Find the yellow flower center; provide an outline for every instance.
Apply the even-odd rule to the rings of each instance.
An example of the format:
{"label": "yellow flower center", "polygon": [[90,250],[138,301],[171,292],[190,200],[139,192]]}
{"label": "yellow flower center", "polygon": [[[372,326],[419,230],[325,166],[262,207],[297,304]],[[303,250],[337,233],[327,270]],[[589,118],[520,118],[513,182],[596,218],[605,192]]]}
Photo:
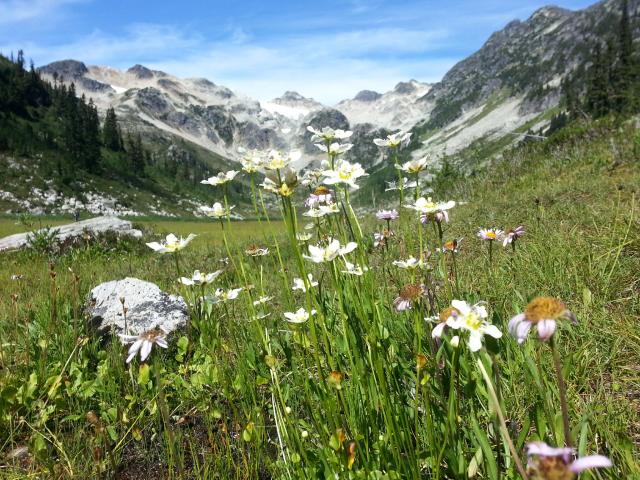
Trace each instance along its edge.
{"label": "yellow flower center", "polygon": [[451,240],[453,241],[448,241],[443,245],[444,250],[451,251],[456,250],[457,246],[457,240]]}
{"label": "yellow flower center", "polygon": [[533,478],[539,478],[543,480],[572,480],[575,478],[575,474],[569,469],[562,458],[558,456],[559,457],[540,457],[533,468],[529,471],[535,475]]}
{"label": "yellow flower center", "polygon": [[427,360],[428,360],[426,356],[422,354],[418,354],[417,356],[416,354],[416,361],[417,369],[420,370],[424,368],[427,364]]}
{"label": "yellow flower center", "polygon": [[418,298],[422,294],[423,290],[421,286],[416,284],[410,284],[401,288],[399,295],[402,299],[412,301]]}
{"label": "yellow flower center", "polygon": [[465,320],[466,325],[472,330],[477,330],[481,327],[482,323],[482,318],[474,312],[470,312],[470,313],[466,315]]}
{"label": "yellow flower center", "polygon": [[280,194],[281,195],[285,197],[291,196],[293,193],[293,189],[292,189],[288,186],[289,185],[285,183],[281,185],[281,186],[278,190]]}
{"label": "yellow flower center", "polygon": [[552,297],[537,297],[528,304],[525,310],[525,318],[532,323],[537,323],[542,320],[549,319],[556,319],[562,315],[566,311],[566,307],[564,303],[557,299]]}
{"label": "yellow flower center", "polygon": [[439,315],[439,321],[442,323],[446,322],[451,316],[457,315],[460,313],[456,308],[452,307],[448,307],[441,311]]}
{"label": "yellow flower center", "polygon": [[162,332],[158,330],[154,329],[155,330],[150,330],[140,335],[140,338],[154,343],[155,339],[162,335]]}
{"label": "yellow flower center", "polygon": [[492,231],[490,231],[486,233],[486,237],[492,240],[496,239],[496,233]]}
{"label": "yellow flower center", "polygon": [[347,170],[340,170],[339,173],[339,178],[342,180],[349,180],[351,177],[351,172]]}

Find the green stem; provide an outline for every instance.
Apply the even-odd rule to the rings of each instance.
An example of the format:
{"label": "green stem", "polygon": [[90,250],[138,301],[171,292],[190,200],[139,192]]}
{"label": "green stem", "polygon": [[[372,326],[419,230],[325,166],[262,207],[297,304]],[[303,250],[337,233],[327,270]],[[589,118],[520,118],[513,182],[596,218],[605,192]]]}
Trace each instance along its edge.
{"label": "green stem", "polygon": [[565,383],[562,372],[562,366],[560,357],[555,340],[553,335],[550,340],[553,357],[554,367],[557,379],[560,397],[561,409],[563,420],[563,424],[566,447],[572,447],[573,445],[571,430],[568,412],[567,392]]}
{"label": "green stem", "polygon": [[530,480],[525,470],[511,438],[506,423],[498,398],[491,379],[487,372],[481,359],[478,357],[476,360],[479,369],[486,383],[489,396],[500,422],[501,430],[510,450],[512,456],[516,465],[517,470],[524,480]]}

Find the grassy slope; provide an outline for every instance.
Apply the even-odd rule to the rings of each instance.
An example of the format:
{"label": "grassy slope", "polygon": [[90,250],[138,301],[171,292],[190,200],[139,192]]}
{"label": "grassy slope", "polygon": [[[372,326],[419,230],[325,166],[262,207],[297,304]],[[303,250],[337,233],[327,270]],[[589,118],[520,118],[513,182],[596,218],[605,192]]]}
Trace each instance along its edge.
{"label": "grassy slope", "polygon": [[[635,460],[640,452],[640,406],[638,402],[640,342],[636,327],[639,315],[640,229],[635,198],[640,180],[640,135],[629,126],[612,134],[604,128],[576,133],[556,146],[551,142],[506,154],[507,162],[494,166],[489,173],[460,183],[437,196],[467,201],[453,210],[446,237],[465,237],[459,260],[461,285],[467,299],[486,299],[494,312],[494,323],[501,326],[533,296],[547,293],[564,299],[580,320],[577,326],[562,325],[560,343],[564,362],[568,365],[570,402],[575,424],[585,425],[581,450],[607,452],[618,466],[601,478],[638,478],[640,470]],[[117,248],[97,246],[72,252],[57,261],[58,285],[61,293],[60,320],[50,322],[48,259],[26,253],[0,255],[0,326],[5,349],[12,350],[17,343],[17,353],[3,359],[9,367],[0,371],[0,386],[19,386],[35,371],[41,381],[58,374],[73,350],[75,339],[69,325],[73,307],[69,266],[80,275],[80,296],[100,281],[131,275],[158,282],[165,289],[176,290],[171,259],[156,257],[138,245],[122,244]],[[110,366],[102,387],[85,399],[77,396],[50,412],[49,428],[56,433],[70,464],[81,479],[91,475],[90,447],[96,440],[84,420],[85,412],[116,407],[137,416],[139,407],[129,412],[126,395],[134,395],[131,382],[122,365],[122,350],[113,344],[104,353],[98,342],[89,342],[82,356],[86,359],[84,379],[95,378],[98,360]],[[200,460],[223,478],[255,478],[276,455],[269,447],[248,453],[225,440],[216,425],[206,424],[189,429],[187,444],[199,451],[206,442],[210,447]],[[503,384],[503,394],[510,417],[518,423],[536,394],[532,387],[517,380],[524,377],[521,349],[505,339],[502,366],[505,378],[517,379]],[[131,476],[137,467],[144,471],[166,458],[151,434],[157,420],[144,414],[136,425],[142,433],[142,441],[134,441],[129,435],[116,454]],[[4,419],[0,447],[6,451],[25,442],[32,432],[18,417],[36,424],[47,390],[39,386],[35,400],[8,407],[11,423]],[[473,236],[478,227],[510,227],[524,222],[528,231],[516,254],[498,251],[493,270],[488,267],[485,248]],[[246,368],[234,353],[234,337],[229,336],[224,351],[213,354],[217,377],[227,396],[242,402],[235,369]],[[211,398],[205,402],[194,392],[176,391],[170,397],[178,415],[195,409],[220,408],[231,425],[243,422],[243,414]],[[224,253],[202,241],[186,252],[182,261],[186,267],[212,271]],[[30,468],[37,470],[56,467],[50,456],[61,457],[60,448],[49,447],[51,454],[42,456]],[[409,233],[394,251],[394,258],[406,256],[413,241]],[[279,285],[272,281],[268,290],[276,296],[272,318],[280,318]],[[259,229],[246,228],[246,241],[264,241]],[[185,375],[180,363],[168,358],[166,368]],[[267,278],[276,271],[273,255],[265,260]],[[541,366],[551,373],[547,350],[542,349]],[[23,273],[26,278],[21,283],[7,280],[12,273]],[[19,293],[16,317],[9,296]],[[389,304],[394,295],[379,293]]]}

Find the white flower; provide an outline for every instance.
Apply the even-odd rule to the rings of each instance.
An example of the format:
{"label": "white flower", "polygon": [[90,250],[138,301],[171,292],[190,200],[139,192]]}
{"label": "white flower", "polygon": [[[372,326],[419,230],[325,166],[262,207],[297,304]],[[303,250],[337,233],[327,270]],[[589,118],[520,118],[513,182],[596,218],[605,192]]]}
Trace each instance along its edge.
{"label": "white flower", "polygon": [[261,153],[256,150],[252,150],[247,152],[244,149],[240,148],[237,150],[245,155],[241,158],[242,170],[247,173],[251,174],[256,172],[262,165],[264,161]]}
{"label": "white flower", "polygon": [[308,247],[310,255],[303,255],[303,257],[315,263],[320,263],[332,261],[338,256],[346,255],[356,249],[358,245],[354,242],[350,242],[343,246],[342,247],[338,239],[332,239],[326,247],[310,245]]}
{"label": "white flower", "polygon": [[480,303],[471,305],[464,301],[458,300],[452,300],[451,304],[452,308],[451,316],[446,321],[446,325],[454,329],[461,329],[469,332],[469,339],[468,344],[471,351],[476,352],[482,348],[482,340],[485,334],[495,338],[499,338],[503,335],[498,328],[487,321],[488,313],[485,307]]}
{"label": "white flower", "polygon": [[307,130],[313,134],[311,138],[312,141],[322,141],[326,143],[335,140],[342,140],[350,137],[354,133],[351,131],[347,131],[340,129],[335,130],[329,127],[323,127],[322,130],[315,130],[311,125],[307,126]]}
{"label": "white flower", "polygon": [[359,163],[352,164],[344,160],[339,160],[336,164],[334,170],[326,170],[322,173],[326,177],[323,182],[328,185],[343,183],[348,185],[355,189],[359,188],[355,181],[360,177],[368,175]]}
{"label": "white flower", "polygon": [[181,237],[179,238],[172,234],[166,236],[165,241],[161,243],[155,242],[145,243],[148,247],[159,253],[174,253],[181,250],[187,246],[196,236],[195,234],[191,234],[185,239]]}
{"label": "white flower", "polygon": [[223,270],[219,270],[212,273],[205,274],[203,275],[199,270],[195,270],[191,278],[181,277],[180,280],[181,283],[188,286],[203,286],[212,283],[219,275],[223,273]]}
{"label": "white flower", "polygon": [[410,174],[416,174],[426,169],[428,164],[429,159],[426,157],[419,159],[411,160],[407,162],[400,166],[399,164],[397,167],[399,169]]}
{"label": "white flower", "polygon": [[297,172],[289,167],[285,169],[279,169],[281,172],[277,174],[273,173],[265,177],[263,182],[260,186],[264,188],[267,191],[285,197],[291,196],[294,192],[298,184]]}
{"label": "white flower", "polygon": [[298,232],[300,233],[296,233],[296,240],[302,243],[309,241],[312,237],[313,236],[311,233],[305,232]]}
{"label": "white flower", "polygon": [[499,229],[493,228],[488,229],[480,229],[477,233],[478,238],[482,240],[488,241],[492,241],[501,240],[504,234],[504,231]]}
{"label": "white flower", "polygon": [[230,214],[230,210],[231,210],[236,206],[230,206],[227,212],[225,208],[220,202],[216,202],[212,207],[202,206],[200,209],[202,213],[209,217],[218,219],[222,218],[226,218]]}
{"label": "white flower", "polygon": [[354,145],[349,143],[345,144],[341,144],[334,142],[327,147],[327,145],[320,143],[315,144],[315,146],[324,152],[329,154],[331,157],[335,157],[339,155],[343,154],[350,150]]}
{"label": "white flower", "polygon": [[208,184],[213,186],[217,186],[222,185],[234,179],[239,172],[232,170],[227,172],[220,172],[215,176],[209,178],[200,182],[202,184]]}
{"label": "white flower", "polygon": [[388,135],[385,139],[381,139],[377,138],[372,141],[378,146],[390,148],[397,148],[404,144],[408,144],[412,134],[409,132],[405,133],[401,131],[393,134]]}
{"label": "white flower", "polygon": [[410,269],[423,268],[427,265],[424,261],[420,259],[416,259],[416,258],[412,256],[405,260],[396,260],[391,263],[400,268],[406,269]]}
{"label": "white flower", "polygon": [[346,270],[342,270],[341,272],[347,274],[359,276],[361,276],[366,272],[369,270],[367,266],[361,267],[363,266],[353,264],[345,260],[345,264]]}
{"label": "white flower", "polygon": [[213,297],[207,297],[213,304],[218,303],[236,299],[243,288],[238,288],[226,290],[219,288],[214,293]]}
{"label": "white flower", "polygon": [[400,183],[393,181],[387,181],[387,187],[384,191],[393,191],[401,189],[406,190],[418,187],[417,186],[417,182],[414,180],[410,182],[408,178],[404,177]]}
{"label": "white flower", "polygon": [[316,218],[320,218],[332,214],[339,213],[339,206],[335,203],[329,203],[325,205],[319,205],[315,208],[311,208],[307,211],[302,214],[305,216]]}
{"label": "white flower", "polygon": [[[292,289],[293,290],[300,290],[304,292],[306,292],[307,291],[305,283],[302,278],[294,278],[293,282],[294,282]],[[313,276],[310,272],[309,274],[307,274],[308,283],[310,287],[314,287],[318,285],[318,282],[313,280]]]}
{"label": "white flower", "polygon": [[253,301],[253,305],[256,306],[266,303],[273,299],[273,297],[269,296],[262,296],[257,299],[258,300]]}
{"label": "white flower", "polygon": [[422,214],[427,215],[432,215],[441,212],[447,212],[445,211],[452,208],[455,206],[455,202],[451,201],[440,203],[434,202],[431,197],[425,198],[421,197],[416,200],[414,204],[406,205],[406,207],[417,211]]}
{"label": "white flower", "polygon": [[166,341],[166,336],[169,332],[162,327],[158,329],[150,330],[139,335],[119,335],[123,344],[134,343],[129,347],[126,363],[130,363],[139,351],[141,361],[145,361],[150,354],[153,346],[155,344],[162,348],[168,348],[168,345]]}
{"label": "white flower", "polygon": [[295,312],[284,312],[284,316],[288,322],[295,324],[300,324],[305,322],[309,319],[311,315],[315,315],[316,311],[315,309],[312,309],[311,312],[307,312],[304,308],[300,308]]}
{"label": "white flower", "polygon": [[267,159],[263,167],[268,170],[276,170],[283,169],[291,163],[297,160],[301,157],[301,151],[292,151],[285,155],[285,154],[276,150],[272,150],[267,154]]}
{"label": "white flower", "polygon": [[319,183],[321,178],[323,174],[322,175],[323,170],[315,169],[310,169],[305,171],[301,179],[300,183],[305,186],[315,185]]}

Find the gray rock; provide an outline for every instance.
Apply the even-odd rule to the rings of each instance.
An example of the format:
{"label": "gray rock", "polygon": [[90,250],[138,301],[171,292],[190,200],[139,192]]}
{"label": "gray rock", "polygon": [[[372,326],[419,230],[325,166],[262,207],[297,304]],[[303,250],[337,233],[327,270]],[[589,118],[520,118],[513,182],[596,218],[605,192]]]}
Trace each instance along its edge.
{"label": "gray rock", "polygon": [[127,72],[135,76],[140,79],[147,79],[153,77],[153,72],[145,66],[137,64],[127,70]]}
{"label": "gray rock", "polygon": [[156,328],[161,328],[168,332],[172,332],[185,327],[188,320],[187,306],[182,297],[171,295],[161,291],[159,287],[153,283],[134,278],[104,282],[91,290],[85,311],[92,326],[102,333],[112,332],[118,334],[125,334],[125,317],[121,300],[124,299],[124,305],[127,310],[126,317],[126,334],[137,335]]}
{"label": "gray rock", "polygon": [[[55,227],[58,230],[57,241],[63,241],[70,238],[82,235],[84,232],[97,233],[112,231],[122,235],[128,235],[137,238],[142,238],[142,231],[133,228],[131,222],[111,216],[103,216]],[[29,232],[8,236],[0,239],[0,251],[18,249],[27,246],[29,237],[34,232]]]}
{"label": "gray rock", "polygon": [[363,90],[356,94],[356,96],[354,97],[354,101],[355,100],[363,102],[373,102],[383,96],[379,93],[371,90]]}
{"label": "gray rock", "polygon": [[81,77],[86,74],[88,70],[85,64],[79,61],[68,59],[66,60],[56,61],[42,67],[38,68],[39,72],[52,75],[56,73],[67,80],[74,80]]}

